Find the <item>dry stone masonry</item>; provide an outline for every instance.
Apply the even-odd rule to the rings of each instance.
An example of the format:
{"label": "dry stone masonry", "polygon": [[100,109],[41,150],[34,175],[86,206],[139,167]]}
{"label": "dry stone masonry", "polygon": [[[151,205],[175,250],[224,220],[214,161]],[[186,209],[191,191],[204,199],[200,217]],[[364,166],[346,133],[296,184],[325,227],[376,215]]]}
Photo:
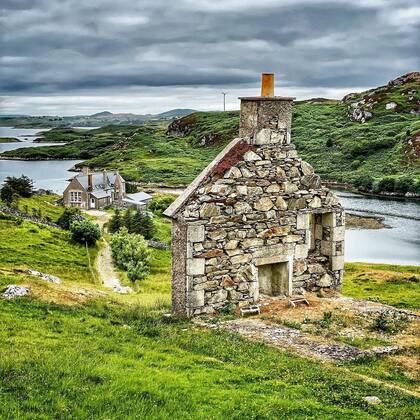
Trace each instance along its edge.
{"label": "dry stone masonry", "polygon": [[245,307],[258,301],[261,295],[282,296],[304,293],[305,290],[338,289],[342,282],[344,259],[344,212],[336,197],[321,182],[311,166],[299,158],[291,139],[291,113],[293,98],[271,96],[241,98],[240,137],[233,140],[164,213],[173,219],[172,251],[173,255],[172,294],[174,314],[184,316],[214,313],[227,306]]}

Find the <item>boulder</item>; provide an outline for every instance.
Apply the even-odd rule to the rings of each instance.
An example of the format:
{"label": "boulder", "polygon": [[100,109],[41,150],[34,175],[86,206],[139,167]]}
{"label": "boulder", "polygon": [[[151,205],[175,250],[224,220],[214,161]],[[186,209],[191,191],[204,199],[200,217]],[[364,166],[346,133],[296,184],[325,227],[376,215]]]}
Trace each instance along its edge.
{"label": "boulder", "polygon": [[9,300],[12,299],[25,296],[29,294],[30,290],[29,288],[17,285],[9,285],[3,293],[2,295],[4,298]]}

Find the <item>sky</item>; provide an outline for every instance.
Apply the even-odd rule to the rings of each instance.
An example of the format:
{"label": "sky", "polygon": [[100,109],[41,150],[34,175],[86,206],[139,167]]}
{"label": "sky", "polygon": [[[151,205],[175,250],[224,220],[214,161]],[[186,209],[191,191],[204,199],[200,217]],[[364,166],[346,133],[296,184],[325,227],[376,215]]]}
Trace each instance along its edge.
{"label": "sky", "polygon": [[420,4],[417,0],[121,0],[0,0],[1,55],[0,62],[0,114],[61,115],[89,114],[105,110],[113,112],[156,113],[175,108],[190,108],[202,110],[222,109],[222,91],[227,92],[227,109],[239,109],[238,96],[259,95],[260,72],[276,72],[276,95],[293,96],[302,99],[313,97],[342,98],[345,94],[385,84],[390,80],[407,72],[419,70]]}

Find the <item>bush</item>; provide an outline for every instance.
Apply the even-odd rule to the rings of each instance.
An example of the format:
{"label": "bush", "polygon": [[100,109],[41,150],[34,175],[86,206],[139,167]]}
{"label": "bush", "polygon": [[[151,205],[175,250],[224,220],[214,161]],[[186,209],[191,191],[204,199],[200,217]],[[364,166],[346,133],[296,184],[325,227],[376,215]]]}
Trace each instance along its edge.
{"label": "bush", "polygon": [[111,250],[114,261],[119,268],[126,271],[128,276],[132,282],[144,279],[149,273],[149,266],[150,252],[147,243],[143,237],[143,236],[136,234],[130,234],[126,228],[121,228],[118,233],[114,234],[111,240]]}
{"label": "bush", "polygon": [[124,226],[123,221],[121,217],[121,213],[119,209],[117,209],[116,208],[115,213],[110,220],[108,224],[108,230],[110,233],[114,233],[118,231],[120,228]]}
{"label": "bush", "polygon": [[114,215],[109,222],[108,227],[109,232],[113,233],[118,232],[120,228],[125,227],[129,233],[139,234],[148,240],[153,238],[156,232],[155,226],[151,217],[139,209],[135,213],[131,209],[127,209],[123,216],[121,212],[117,209]]}
{"label": "bush", "polygon": [[57,223],[62,229],[69,230],[72,222],[84,220],[84,218],[81,214],[80,209],[73,207],[69,207],[71,208],[66,208],[59,218],[57,219]]}
{"label": "bush", "polygon": [[403,177],[396,178],[395,183],[394,190],[399,193],[404,194],[410,191],[411,192],[414,188],[415,182],[414,178],[407,176],[401,176]]}
{"label": "bush", "polygon": [[175,199],[176,198],[172,195],[163,195],[155,197],[149,202],[148,207],[148,209],[154,213],[158,215],[161,215],[172,203]]}
{"label": "bush", "polygon": [[125,186],[126,188],[126,193],[128,194],[132,193],[136,193],[138,190],[137,191],[137,186],[135,184],[127,183],[127,181]]}
{"label": "bush", "polygon": [[6,177],[3,185],[8,186],[13,190],[13,192],[22,197],[29,197],[33,195],[33,181],[28,177],[24,175],[20,177]]}
{"label": "bush", "polygon": [[374,192],[378,193],[383,192],[394,192],[395,186],[395,178],[390,176],[389,177],[385,177],[379,180],[379,182],[375,183],[373,187]]}
{"label": "bush", "polygon": [[409,322],[407,315],[398,313],[394,311],[388,311],[384,310],[377,315],[374,319],[371,326],[371,330],[386,333],[397,333],[405,329]]}
{"label": "bush", "polygon": [[101,232],[99,226],[95,224],[90,221],[85,219],[81,221],[73,221],[70,225],[70,229],[71,235],[73,240],[79,243],[86,244],[89,246],[91,246],[95,244],[97,240],[99,240],[101,236]]}
{"label": "bush", "polygon": [[137,210],[133,216],[131,220],[129,232],[142,235],[146,239],[148,240],[153,238],[156,232],[156,229],[151,218],[140,210]]}
{"label": "bush", "polygon": [[373,179],[370,175],[366,174],[362,174],[355,179],[353,183],[356,187],[365,190],[371,190],[372,188],[373,183]]}
{"label": "bush", "polygon": [[14,190],[8,185],[4,185],[0,192],[0,196],[1,200],[7,204],[9,206],[10,206],[13,200]]}

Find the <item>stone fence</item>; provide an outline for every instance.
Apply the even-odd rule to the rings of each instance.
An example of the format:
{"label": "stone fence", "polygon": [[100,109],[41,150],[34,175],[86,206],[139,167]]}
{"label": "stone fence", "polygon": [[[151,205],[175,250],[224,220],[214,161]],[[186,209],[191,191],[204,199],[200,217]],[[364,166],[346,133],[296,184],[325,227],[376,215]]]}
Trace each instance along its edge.
{"label": "stone fence", "polygon": [[41,218],[34,216],[28,214],[20,211],[20,210],[0,205],[0,213],[2,213],[21,218],[35,223],[47,225],[48,226],[57,228],[62,229],[59,225],[53,222],[49,221],[44,218]]}

